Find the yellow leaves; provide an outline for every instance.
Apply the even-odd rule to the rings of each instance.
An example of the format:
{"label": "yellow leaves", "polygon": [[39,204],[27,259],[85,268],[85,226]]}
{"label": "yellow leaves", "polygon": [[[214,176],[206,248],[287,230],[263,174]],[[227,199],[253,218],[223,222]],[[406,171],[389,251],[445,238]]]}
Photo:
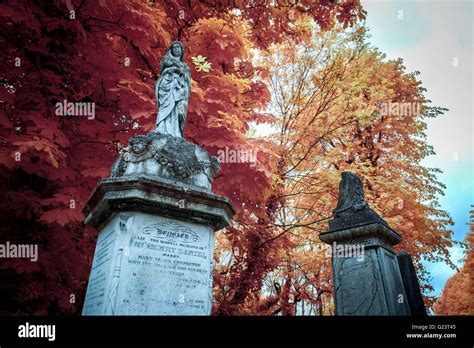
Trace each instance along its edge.
{"label": "yellow leaves", "polygon": [[313,26],[311,22],[307,20],[298,20],[296,23],[302,30],[310,32],[313,28]]}
{"label": "yellow leaves", "polygon": [[273,173],[272,176],[273,180],[272,187],[275,188],[278,186],[283,185],[285,183],[277,173]]}
{"label": "yellow leaves", "polygon": [[192,59],[193,63],[197,65],[206,62],[206,57],[201,56],[203,55],[199,55],[196,57],[192,57]]}
{"label": "yellow leaves", "polygon": [[201,72],[199,71],[209,72],[211,68],[212,63],[208,62],[207,63],[207,58],[202,56],[203,55],[199,55],[196,57],[191,57],[193,62],[193,64],[195,64],[196,71]]}
{"label": "yellow leaves", "polygon": [[239,92],[239,93],[243,93],[247,91],[249,88],[250,84],[250,80],[248,79],[236,79],[235,82],[235,86],[238,88]]}

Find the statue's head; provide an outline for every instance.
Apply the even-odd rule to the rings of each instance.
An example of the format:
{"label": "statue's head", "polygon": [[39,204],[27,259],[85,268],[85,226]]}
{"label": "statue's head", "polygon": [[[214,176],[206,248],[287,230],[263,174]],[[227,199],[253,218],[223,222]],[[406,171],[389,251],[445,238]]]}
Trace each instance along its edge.
{"label": "statue's head", "polygon": [[141,154],[147,151],[148,144],[150,140],[147,136],[141,135],[137,135],[129,140],[129,144],[132,152],[137,155]]}
{"label": "statue's head", "polygon": [[168,50],[168,52],[172,54],[175,58],[179,58],[180,62],[184,60],[184,45],[179,41],[174,41]]}

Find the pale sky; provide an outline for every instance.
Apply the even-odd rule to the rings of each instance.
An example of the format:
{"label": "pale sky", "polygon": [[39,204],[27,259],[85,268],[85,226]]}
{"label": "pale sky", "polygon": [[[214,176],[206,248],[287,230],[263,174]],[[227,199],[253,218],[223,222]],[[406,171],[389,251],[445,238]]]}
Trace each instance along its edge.
{"label": "pale sky", "polygon": [[[447,187],[445,196],[440,199],[442,208],[450,213],[456,225],[453,227],[455,240],[464,240],[468,227],[470,205],[474,204],[474,192],[473,169],[474,165],[473,116],[473,34],[474,2],[466,0],[422,0],[362,0],[363,7],[367,10],[367,25],[371,34],[370,43],[386,54],[389,59],[403,58],[407,71],[421,71],[419,78],[427,90],[426,95],[433,105],[448,108],[448,112],[436,119],[428,120],[428,142],[433,145],[437,154],[424,160],[423,164],[428,167],[436,167],[442,169],[444,173],[438,177]],[[434,295],[439,295],[446,281],[455,271],[442,264],[427,265],[433,276]],[[452,248],[451,258],[457,262],[463,255],[461,250]]]}

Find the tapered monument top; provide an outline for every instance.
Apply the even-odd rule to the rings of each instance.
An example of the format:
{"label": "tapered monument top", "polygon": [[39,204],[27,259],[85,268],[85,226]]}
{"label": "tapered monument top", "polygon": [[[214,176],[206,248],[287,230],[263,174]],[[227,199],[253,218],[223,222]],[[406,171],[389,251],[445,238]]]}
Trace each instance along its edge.
{"label": "tapered monument top", "polygon": [[340,213],[351,208],[356,209],[362,209],[367,205],[364,199],[364,194],[363,185],[361,180],[356,174],[347,171],[342,173],[340,182],[339,186],[339,190],[338,203],[334,213]]}
{"label": "tapered monument top", "polygon": [[369,207],[364,198],[364,192],[362,180],[354,173],[346,171],[342,173],[339,188],[338,202],[336,208],[333,212],[333,219],[329,223],[329,230],[331,231],[359,226],[377,222],[388,226],[388,224],[374,211]]}

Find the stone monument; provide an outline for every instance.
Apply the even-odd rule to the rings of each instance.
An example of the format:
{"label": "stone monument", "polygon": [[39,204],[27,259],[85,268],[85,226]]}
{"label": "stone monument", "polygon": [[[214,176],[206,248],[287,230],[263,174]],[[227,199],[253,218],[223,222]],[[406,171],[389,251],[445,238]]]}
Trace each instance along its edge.
{"label": "stone monument", "polygon": [[407,297],[410,310],[412,316],[427,316],[426,308],[424,303],[423,298],[416,273],[411,256],[406,252],[402,250],[397,256],[399,266]]}
{"label": "stone monument", "polygon": [[214,240],[214,233],[230,224],[235,209],[227,198],[213,194],[211,190],[212,181],[219,170],[219,164],[216,158],[197,145],[183,139],[190,88],[190,70],[183,60],[184,48],[180,42],[174,42],[161,60],[160,73],[155,89],[158,106],[156,129],[145,135],[138,135],[130,139],[128,146],[113,164],[110,177],[102,180],[93,192],[84,209],[85,223],[96,228],[99,232],[82,315],[210,315],[212,306],[212,267]]}
{"label": "stone monument", "polygon": [[[329,231],[320,234],[320,240],[333,246],[333,256],[332,261],[336,315],[410,315],[410,310],[396,255],[392,247],[402,241],[401,236],[389,227],[387,223],[365,203],[362,181],[358,176],[350,172],[343,172],[339,188],[338,204],[333,213],[333,218],[329,223]],[[334,249],[349,251],[356,246],[362,251],[362,255],[335,255]]]}

